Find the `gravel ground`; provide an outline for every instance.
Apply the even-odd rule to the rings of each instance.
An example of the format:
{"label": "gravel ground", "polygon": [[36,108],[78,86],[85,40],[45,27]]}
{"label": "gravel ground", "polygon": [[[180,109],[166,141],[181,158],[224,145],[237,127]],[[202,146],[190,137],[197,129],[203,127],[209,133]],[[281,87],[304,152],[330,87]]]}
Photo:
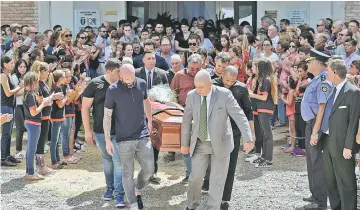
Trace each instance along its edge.
{"label": "gravel ground", "polygon": [[[114,201],[105,202],[101,199],[105,189],[105,184],[100,154],[95,146],[87,146],[80,162],[76,165],[70,165],[54,174],[48,176],[43,181],[31,183],[24,181],[25,167],[24,162],[15,168],[1,168],[1,209],[11,210],[30,209],[57,209],[61,210],[70,209],[88,210],[93,209],[114,209]],[[303,205],[302,197],[309,196],[305,159],[301,157],[295,157],[283,153],[280,147],[284,142],[285,135],[282,131],[286,128],[274,129],[274,137],[276,141],[274,147],[274,167],[267,169],[258,169],[248,163],[245,163],[243,152],[239,156],[237,171],[232,194],[231,209],[252,210],[290,210]],[[185,173],[185,166],[180,154],[176,154],[176,161],[168,163],[164,162],[162,157],[164,153],[160,153],[159,162],[159,175],[162,179],[161,185],[148,185],[143,192],[143,198],[145,209],[168,210],[186,209],[186,185],[181,183]],[[203,202],[207,200],[207,195],[203,195]],[[47,161],[49,164],[49,154],[47,154]],[[137,164],[137,173],[139,168]]]}

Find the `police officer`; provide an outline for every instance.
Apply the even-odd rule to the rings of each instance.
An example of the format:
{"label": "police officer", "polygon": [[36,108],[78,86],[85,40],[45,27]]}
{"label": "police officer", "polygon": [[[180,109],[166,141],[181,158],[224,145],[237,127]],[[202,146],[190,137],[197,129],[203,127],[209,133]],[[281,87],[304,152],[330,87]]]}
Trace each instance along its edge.
{"label": "police officer", "polygon": [[[314,79],[310,83],[305,92],[303,98],[301,105],[301,114],[303,119],[306,123],[306,128],[305,132],[306,138],[306,156],[309,186],[312,195],[308,198],[302,199],[310,203],[298,209],[327,209],[327,195],[324,176],[323,161],[323,155],[321,146],[317,145],[318,135],[321,127],[321,123],[329,93],[332,88],[331,83],[327,80],[326,71],[326,63],[330,56],[314,49],[311,49],[310,57],[307,59],[308,71],[314,75]],[[312,144],[309,144],[311,140]]]}

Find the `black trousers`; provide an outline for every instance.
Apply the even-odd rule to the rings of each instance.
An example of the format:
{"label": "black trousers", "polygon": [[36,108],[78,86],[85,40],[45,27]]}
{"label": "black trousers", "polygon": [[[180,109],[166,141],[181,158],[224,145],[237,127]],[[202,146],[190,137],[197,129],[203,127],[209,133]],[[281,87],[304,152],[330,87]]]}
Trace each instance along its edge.
{"label": "black trousers", "polygon": [[37,145],[37,149],[36,154],[44,154],[44,149],[46,142],[48,139],[48,134],[50,126],[50,120],[42,120],[41,125],[41,130],[39,140]]}
{"label": "black trousers", "polygon": [[241,134],[233,136],[234,140],[234,148],[232,152],[230,154],[230,160],[229,165],[228,172],[224,188],[222,200],[225,201],[230,201],[233,187],[234,177],[236,169],[237,162],[240,146],[240,142]]}
{"label": "black trousers", "polygon": [[17,105],[15,109],[15,114],[14,119],[15,117],[16,131],[16,151],[21,151],[23,148],[23,135],[25,131],[24,118],[24,109],[23,105]]}
{"label": "black trousers", "polygon": [[82,124],[82,120],[81,111],[75,111],[75,128],[74,139],[76,139],[78,135],[78,133],[80,130]]}
{"label": "black trousers", "polygon": [[355,161],[353,156],[351,159],[345,159],[342,155],[339,157],[334,157],[334,156],[329,149],[329,136],[325,134],[324,143],[324,166],[325,174],[326,188],[328,193],[330,204],[332,210],[357,210],[357,187],[355,171]]}
{"label": "black trousers", "polygon": [[154,160],[154,173],[156,174],[158,170],[158,164],[157,161],[158,163],[159,150],[157,149],[153,146]]}
{"label": "black trousers", "polygon": [[323,154],[321,150],[318,146],[314,146],[310,145],[310,139],[315,122],[315,118],[306,123],[306,158],[308,175],[309,187],[310,191],[318,204],[323,205],[327,205],[327,195],[325,183],[325,178],[323,160]]}
{"label": "black trousers", "polygon": [[300,137],[301,138],[297,138],[297,144],[299,148],[304,149],[305,149],[305,133],[306,123],[303,119],[301,115],[301,113],[296,113],[295,116],[295,121],[296,137]]}
{"label": "black trousers", "polygon": [[255,137],[256,138],[255,145],[255,152],[261,154],[262,150],[263,142],[263,135],[261,127],[259,121],[258,115],[254,115],[254,121]]}

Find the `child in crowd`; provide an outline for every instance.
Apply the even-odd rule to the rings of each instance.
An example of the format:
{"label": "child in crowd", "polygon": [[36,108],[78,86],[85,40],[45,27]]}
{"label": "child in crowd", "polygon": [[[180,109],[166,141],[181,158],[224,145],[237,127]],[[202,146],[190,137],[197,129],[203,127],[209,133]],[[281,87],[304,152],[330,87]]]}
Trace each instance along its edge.
{"label": "child in crowd", "polygon": [[42,110],[46,107],[52,105],[52,99],[50,98],[43,99],[40,105],[36,99],[36,92],[38,85],[38,75],[33,72],[28,72],[24,77],[24,89],[25,87],[24,95],[24,99],[23,103],[24,107],[25,122],[25,126],[27,130],[28,138],[27,150],[26,155],[26,171],[25,180],[36,181],[44,179],[43,177],[35,173],[34,166],[35,153],[36,151],[39,138],[40,137],[41,127]]}
{"label": "child in crowd", "polygon": [[284,152],[287,153],[291,153],[294,151],[296,143],[296,138],[295,140],[296,135],[295,124],[295,93],[296,85],[297,85],[293,78],[290,75],[287,80],[289,85],[289,89],[286,97],[286,99],[284,94],[281,95],[281,98],[286,105],[286,116],[288,117],[289,123],[290,142],[289,142],[291,146],[285,149]]}

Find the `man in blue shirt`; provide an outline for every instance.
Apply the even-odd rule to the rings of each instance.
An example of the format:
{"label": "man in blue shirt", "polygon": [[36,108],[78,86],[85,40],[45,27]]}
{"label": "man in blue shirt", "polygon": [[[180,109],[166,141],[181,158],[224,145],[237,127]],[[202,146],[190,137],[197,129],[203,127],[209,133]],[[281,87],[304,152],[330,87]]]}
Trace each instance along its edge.
{"label": "man in blue shirt", "polygon": [[306,123],[306,128],[305,132],[306,136],[306,156],[309,186],[312,196],[308,198],[302,199],[311,203],[298,209],[326,209],[327,205],[327,195],[324,178],[323,157],[322,148],[317,146],[318,134],[320,130],[326,103],[329,96],[329,92],[331,89],[331,85],[326,76],[326,63],[330,56],[314,49],[311,49],[310,57],[306,60],[308,63],[308,72],[312,73],[315,77],[310,83],[305,92],[303,98],[301,105],[301,114],[303,119]]}
{"label": "man in blue shirt", "polygon": [[96,47],[101,47],[101,50],[98,56],[99,66],[97,70],[97,76],[104,75],[106,71],[105,68],[105,48],[110,45],[107,39],[108,38],[108,34],[107,30],[104,26],[100,26],[98,30],[98,35],[95,44]]}

